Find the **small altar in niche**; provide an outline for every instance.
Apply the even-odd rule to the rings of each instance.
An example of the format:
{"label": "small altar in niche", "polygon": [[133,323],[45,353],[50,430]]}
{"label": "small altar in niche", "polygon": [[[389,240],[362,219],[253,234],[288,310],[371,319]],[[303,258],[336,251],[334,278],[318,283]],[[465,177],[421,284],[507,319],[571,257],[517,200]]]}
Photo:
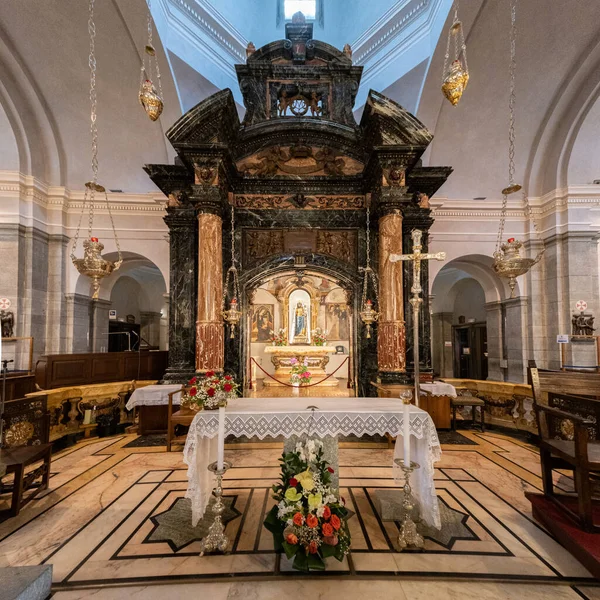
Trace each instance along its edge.
{"label": "small altar in niche", "polygon": [[288,346],[269,346],[265,347],[265,353],[271,356],[271,361],[275,367],[274,379],[265,378],[263,386],[268,387],[280,387],[289,382],[293,366],[294,359],[299,362],[306,361],[308,369],[311,375],[311,384],[316,384],[315,387],[337,387],[339,383],[338,379],[333,376],[327,377],[326,367],[329,361],[329,354],[336,353],[336,348],[331,346],[321,346],[292,345]]}
{"label": "small altar in niche", "polygon": [[[321,275],[306,275],[299,278],[295,272],[286,274],[269,278],[252,292],[249,310],[249,344],[251,356],[267,373],[281,382],[290,383],[291,361],[294,357],[300,360],[307,358],[312,383],[323,380],[341,365],[336,377],[332,376],[320,385],[337,388],[340,379],[348,378],[348,365],[341,366],[344,361],[351,358],[351,307],[348,302],[347,292],[334,279]],[[252,381],[262,380],[264,387],[282,387],[282,384],[272,379],[253,364],[252,369]],[[313,332],[317,329],[324,333],[327,340],[325,346],[314,345]],[[282,346],[273,345],[273,336],[280,332],[284,337],[286,344]]]}

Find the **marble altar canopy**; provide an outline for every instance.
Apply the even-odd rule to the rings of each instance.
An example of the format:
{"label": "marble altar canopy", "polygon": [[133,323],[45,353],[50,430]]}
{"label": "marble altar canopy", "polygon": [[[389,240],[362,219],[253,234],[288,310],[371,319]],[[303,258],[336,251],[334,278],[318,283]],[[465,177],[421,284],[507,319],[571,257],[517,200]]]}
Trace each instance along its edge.
{"label": "marble altar canopy", "polygon": [[[169,226],[170,258],[169,364],[165,381],[184,383],[196,372],[225,369],[245,384],[249,379],[251,323],[244,317],[234,340],[225,335],[222,316],[223,276],[231,264],[229,219],[234,208],[234,237],[241,267],[239,309],[247,315],[251,296],[264,279],[279,274],[298,274],[297,289],[304,289],[304,275],[325,275],[337,281],[347,294],[350,336],[350,379],[361,397],[373,394],[369,381],[406,383],[412,377],[405,356],[411,349],[411,310],[404,289],[407,284],[403,266],[390,263],[387,256],[410,251],[412,228],[423,230],[423,251],[427,253],[428,231],[433,221],[430,208],[419,197],[434,195],[453,169],[449,167],[422,167],[420,158],[434,137],[418,119],[392,100],[371,89],[359,124],[355,120],[353,110],[363,68],[352,64],[351,55],[313,38],[313,24],[298,18],[285,26],[285,38],[255,50],[249,46],[246,64],[235,65],[246,110],[241,124],[232,94],[227,88],[208,97],[182,116],[165,134],[178,154],[173,165],[146,165],[145,169],[167,198],[165,223]],[[360,317],[362,279],[357,267],[366,263],[366,208],[370,208],[377,251],[372,253],[372,265],[379,276],[379,321],[372,339],[364,339]],[[431,371],[428,310],[422,309],[421,372]],[[421,273],[421,288],[429,290],[427,267]],[[423,306],[429,306],[425,291]]]}
{"label": "marble altar canopy", "polygon": [[332,346],[289,345],[291,346],[267,346],[263,352],[271,355],[272,362],[275,367],[274,380],[265,376],[264,387],[282,387],[285,383],[289,383],[292,367],[291,361],[294,357],[299,361],[307,360],[309,370],[311,374],[311,384],[318,384],[314,387],[324,386],[329,387],[337,387],[339,383],[337,378],[333,376],[328,378],[325,368],[329,361],[328,354],[336,353],[336,348]]}

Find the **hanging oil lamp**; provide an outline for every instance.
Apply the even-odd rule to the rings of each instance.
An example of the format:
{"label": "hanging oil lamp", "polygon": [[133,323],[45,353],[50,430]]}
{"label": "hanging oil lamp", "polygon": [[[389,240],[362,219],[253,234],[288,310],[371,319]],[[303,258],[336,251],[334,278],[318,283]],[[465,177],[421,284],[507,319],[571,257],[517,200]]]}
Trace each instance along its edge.
{"label": "hanging oil lamp", "polygon": [[[93,179],[85,184],[85,191],[82,209],[73,241],[73,246],[70,256],[73,263],[79,273],[92,279],[92,300],[98,299],[101,280],[120,267],[122,263],[122,256],[109,202],[105,188],[98,183],[98,153],[97,106],[96,79],[95,39],[96,32],[94,20],[94,0],[90,0],[89,9],[88,31],[90,36],[90,53],[89,58],[90,72],[91,134],[92,141],[91,148],[92,161],[91,159]],[[115,263],[100,256],[104,247],[97,237],[93,237],[92,232],[96,197],[97,193],[103,195],[110,220],[118,253],[118,259]],[[88,211],[88,236],[83,242],[84,254],[83,258],[76,258],[75,253],[80,233],[82,219],[87,207]]]}
{"label": "hanging oil lamp", "polygon": [[[239,324],[242,314],[238,307],[238,299],[240,296],[239,281],[237,269],[235,266],[235,233],[234,210],[233,205],[231,208],[231,265],[227,271],[222,300],[222,313],[223,319],[230,325],[230,337],[232,340],[235,336],[235,327]],[[229,304],[229,309],[226,310],[227,295],[230,287],[231,280],[232,297]]]}
{"label": "hanging oil lamp", "polygon": [[[454,19],[449,31],[443,70],[442,84],[441,88],[445,97],[449,100],[452,105],[456,106],[461,98],[467,86],[469,79],[469,74],[467,62],[466,48],[462,23],[458,18],[458,0],[455,0],[454,7]],[[450,62],[450,48],[453,44],[453,57]]]}
{"label": "hanging oil lamp", "polygon": [[503,200],[496,249],[493,256],[494,260],[492,267],[499,276],[507,279],[511,292],[511,298],[515,297],[516,278],[528,272],[542,258],[545,248],[526,193],[522,192],[525,214],[528,219],[532,224],[542,248],[535,258],[522,257],[520,251],[523,246],[522,242],[512,237],[503,243],[504,230],[507,213],[507,201],[509,195],[521,191],[522,186],[514,181],[515,166],[514,162],[515,148],[515,101],[516,97],[515,88],[516,58],[516,0],[511,0],[510,56],[509,78],[510,82],[509,105],[509,185],[502,190]]}
{"label": "hanging oil lamp", "polygon": [[[148,0],[147,26],[148,36],[148,40],[144,50],[144,54],[141,69],[141,74],[139,94],[139,100],[147,115],[152,121],[156,121],[160,116],[164,107],[161,79],[158,62],[155,49],[152,43],[152,20],[150,6],[150,0]],[[156,80],[158,87],[157,91],[152,80],[153,71],[156,75]]]}
{"label": "hanging oil lamp", "polygon": [[370,207],[367,201],[366,214],[366,266],[358,268],[364,274],[361,302],[361,309],[359,313],[361,319],[365,326],[365,336],[367,339],[371,338],[372,325],[378,320],[379,315],[373,306],[373,302],[368,297],[369,281],[371,284],[375,297],[378,303],[378,284],[376,275],[370,265]]}

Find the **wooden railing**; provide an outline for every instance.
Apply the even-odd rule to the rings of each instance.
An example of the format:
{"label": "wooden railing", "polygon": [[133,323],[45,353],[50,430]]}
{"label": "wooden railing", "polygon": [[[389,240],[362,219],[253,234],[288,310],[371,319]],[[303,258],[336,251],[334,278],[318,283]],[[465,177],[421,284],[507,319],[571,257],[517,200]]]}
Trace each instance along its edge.
{"label": "wooden railing", "polygon": [[[444,378],[443,381],[449,383],[455,387],[459,395],[471,395],[485,400],[486,422],[492,425],[497,425],[533,433],[537,433],[537,427],[533,405],[533,396],[531,386],[517,383],[482,380]],[[465,416],[469,418],[465,411]]]}

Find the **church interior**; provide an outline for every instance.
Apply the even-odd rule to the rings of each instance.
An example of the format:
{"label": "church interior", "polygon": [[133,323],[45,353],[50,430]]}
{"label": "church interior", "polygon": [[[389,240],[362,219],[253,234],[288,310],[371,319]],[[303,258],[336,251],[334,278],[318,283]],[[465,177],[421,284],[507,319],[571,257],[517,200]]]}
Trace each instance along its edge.
{"label": "church interior", "polygon": [[159,598],[267,599],[293,595],[332,597],[600,600],[600,332],[595,321],[600,308],[600,3],[595,0],[47,0],[2,0],[0,15],[0,600]]}

